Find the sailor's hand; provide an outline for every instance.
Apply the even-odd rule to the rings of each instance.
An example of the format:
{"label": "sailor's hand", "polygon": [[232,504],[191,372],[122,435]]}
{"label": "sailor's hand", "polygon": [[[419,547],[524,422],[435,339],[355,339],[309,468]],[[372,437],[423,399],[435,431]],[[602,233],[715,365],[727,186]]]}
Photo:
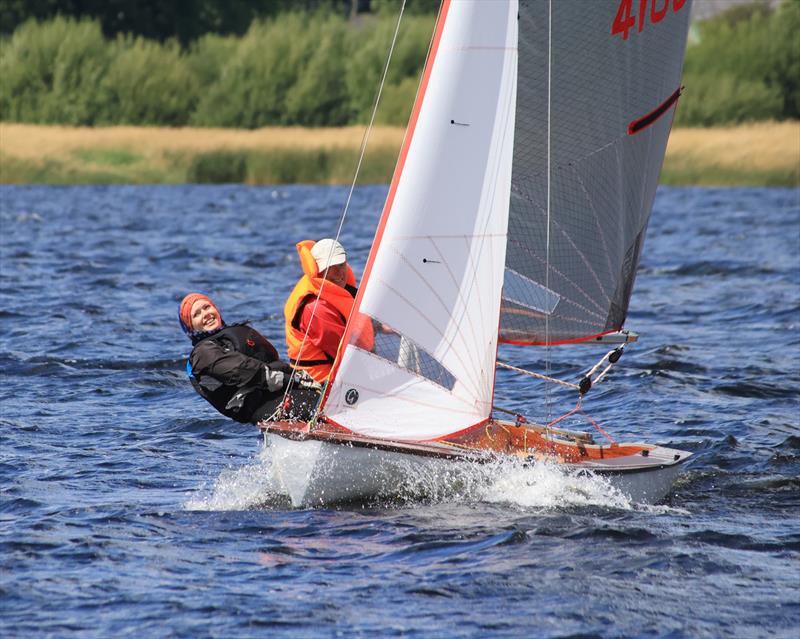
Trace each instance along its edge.
{"label": "sailor's hand", "polygon": [[304,388],[321,389],[321,385],[317,382],[307,373],[303,370],[295,370],[293,374],[293,382]]}
{"label": "sailor's hand", "polygon": [[267,389],[271,392],[277,391],[283,388],[287,376],[282,371],[269,369],[269,367],[265,367]]}

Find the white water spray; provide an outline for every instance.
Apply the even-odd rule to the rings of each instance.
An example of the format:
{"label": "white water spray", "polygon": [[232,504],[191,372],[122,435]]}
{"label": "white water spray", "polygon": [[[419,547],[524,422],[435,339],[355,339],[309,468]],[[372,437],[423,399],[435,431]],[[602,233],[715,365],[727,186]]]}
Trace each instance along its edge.
{"label": "white water spray", "polygon": [[514,461],[507,461],[497,465],[490,481],[480,493],[480,500],[492,503],[505,503],[521,510],[540,509],[552,509],[581,506],[597,506],[606,508],[631,509],[632,505],[629,498],[610,484],[605,478],[589,473],[576,471],[545,461],[538,461],[532,464],[524,464]]}
{"label": "white water spray", "polygon": [[254,508],[275,506],[286,507],[286,499],[273,477],[272,460],[269,449],[265,448],[259,452],[254,461],[238,469],[227,469],[222,472],[214,483],[210,494],[192,496],[183,504],[186,510],[209,511],[250,510]]}
{"label": "white water spray", "polygon": [[[615,488],[605,478],[583,471],[579,472],[545,461],[530,463],[507,459],[485,464],[461,464],[445,463],[435,466],[409,468],[402,486],[397,486],[397,494],[380,498],[381,503],[400,505],[423,501],[429,503],[450,503],[455,502],[504,504],[521,511],[557,509],[575,507],[597,507],[629,510],[636,508],[627,496]],[[228,469],[222,472],[214,483],[210,493],[190,497],[184,505],[187,510],[213,511],[244,510],[259,508],[289,509],[289,501],[275,472],[274,451],[269,447],[264,447],[252,462],[238,469]]]}

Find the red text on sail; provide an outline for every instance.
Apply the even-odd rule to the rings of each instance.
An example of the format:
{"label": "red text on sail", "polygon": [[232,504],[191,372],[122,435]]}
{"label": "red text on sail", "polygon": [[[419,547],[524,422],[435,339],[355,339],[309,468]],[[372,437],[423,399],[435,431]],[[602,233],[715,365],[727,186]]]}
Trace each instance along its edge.
{"label": "red text on sail", "polygon": [[[673,12],[679,12],[684,6],[687,0],[638,0],[638,25],[637,32],[643,32],[648,16],[651,23],[656,24],[665,18],[670,4],[671,4]],[[637,17],[632,13],[634,0],[621,0],[611,27],[611,36],[621,34],[624,40],[628,39],[630,30],[637,24]],[[649,12],[647,9],[649,3]]]}

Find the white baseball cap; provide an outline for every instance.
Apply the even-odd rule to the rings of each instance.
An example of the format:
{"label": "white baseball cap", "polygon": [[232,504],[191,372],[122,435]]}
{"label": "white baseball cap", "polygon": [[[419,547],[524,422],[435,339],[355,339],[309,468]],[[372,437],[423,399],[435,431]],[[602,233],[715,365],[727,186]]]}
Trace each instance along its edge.
{"label": "white baseball cap", "polygon": [[338,241],[329,238],[318,240],[310,251],[316,262],[320,273],[324,272],[329,267],[345,263],[347,259],[345,248]]}

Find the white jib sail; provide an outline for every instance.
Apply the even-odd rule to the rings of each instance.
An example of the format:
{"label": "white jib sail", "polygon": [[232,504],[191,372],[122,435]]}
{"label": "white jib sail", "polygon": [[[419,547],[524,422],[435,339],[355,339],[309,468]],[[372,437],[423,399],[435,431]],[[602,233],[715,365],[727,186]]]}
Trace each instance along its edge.
{"label": "white jib sail", "polygon": [[375,348],[368,352],[349,341],[340,354],[341,359],[323,412],[336,423],[367,436],[407,440],[435,439],[481,423],[491,415],[500,302],[504,270],[514,135],[517,69],[517,0],[445,0],[421,89],[398,166],[368,264],[359,311],[385,326],[375,334]]}

